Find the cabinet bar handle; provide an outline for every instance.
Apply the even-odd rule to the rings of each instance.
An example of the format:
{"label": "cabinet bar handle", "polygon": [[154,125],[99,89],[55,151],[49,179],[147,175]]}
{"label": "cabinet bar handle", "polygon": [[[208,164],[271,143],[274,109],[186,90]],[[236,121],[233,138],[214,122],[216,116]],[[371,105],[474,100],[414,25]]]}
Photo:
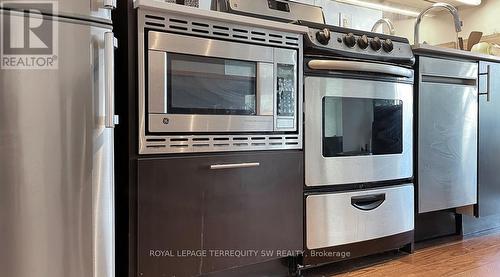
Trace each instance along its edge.
{"label": "cabinet bar handle", "polygon": [[487,81],[487,102],[490,102],[491,100],[491,67],[489,64],[487,67],[487,74],[488,72]]}
{"label": "cabinet bar handle", "polygon": [[229,164],[225,164],[211,165],[210,168],[212,170],[231,169],[244,168],[259,167],[260,165],[261,164],[257,162],[255,163],[247,163]]}
{"label": "cabinet bar handle", "polygon": [[478,75],[486,75],[487,79],[487,91],[483,93],[479,93],[479,95],[486,95],[487,98],[487,102],[490,102],[491,100],[491,71],[491,66],[489,65],[487,65],[487,73],[483,73]]}

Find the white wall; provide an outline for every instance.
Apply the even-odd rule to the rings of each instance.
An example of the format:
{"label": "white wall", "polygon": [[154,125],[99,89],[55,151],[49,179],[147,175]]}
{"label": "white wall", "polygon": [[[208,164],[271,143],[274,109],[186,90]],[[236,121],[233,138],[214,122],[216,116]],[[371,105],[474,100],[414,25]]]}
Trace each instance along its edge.
{"label": "white wall", "polygon": [[[351,28],[369,31],[375,22],[384,16],[384,12],[380,11],[336,2],[333,0],[294,0],[294,1],[317,5],[323,7],[327,23],[333,25],[339,25],[339,14],[343,13],[350,23]],[[484,2],[479,6],[463,6],[459,8],[459,13],[464,24],[463,30],[459,35],[466,39],[472,31],[480,31],[487,35],[500,33],[500,0],[481,0]],[[430,44],[441,44],[456,41],[457,37],[454,28],[452,16],[448,12],[444,11],[434,16],[428,16],[424,18],[420,26],[420,36],[421,42],[425,41]],[[396,35],[408,38],[413,44],[415,18],[408,18],[403,16],[389,15],[385,15],[392,19],[395,25],[396,31]],[[378,32],[383,31],[379,28]],[[404,0],[400,1],[404,4]]]}
{"label": "white wall", "polygon": [[370,31],[375,22],[382,18],[383,12],[377,10],[355,6],[336,2],[331,0],[316,0],[315,3],[317,5],[323,7],[327,24],[334,25],[342,25],[339,17],[341,13],[349,22],[346,27],[363,30]]}
{"label": "white wall", "polygon": [[343,26],[340,19],[340,15],[342,14],[342,22],[347,23],[344,27],[346,27],[363,30],[370,31],[375,22],[382,18],[384,12],[376,10],[336,2],[332,0],[292,0],[294,1],[323,7],[326,23],[330,25]]}
{"label": "white wall", "polygon": [[[467,39],[471,31],[480,31],[487,35],[495,34],[500,32],[500,0],[483,0],[483,5],[476,7],[470,7],[464,6],[459,8],[459,12],[464,25],[463,30],[459,35]],[[456,35],[454,28],[452,16],[447,12],[441,12],[438,16],[430,17],[425,17],[422,22],[420,28],[420,36],[421,42],[425,41],[431,44],[439,44],[456,41]],[[408,37],[413,44],[414,29],[415,18],[411,19],[395,20],[396,34],[401,36]]]}

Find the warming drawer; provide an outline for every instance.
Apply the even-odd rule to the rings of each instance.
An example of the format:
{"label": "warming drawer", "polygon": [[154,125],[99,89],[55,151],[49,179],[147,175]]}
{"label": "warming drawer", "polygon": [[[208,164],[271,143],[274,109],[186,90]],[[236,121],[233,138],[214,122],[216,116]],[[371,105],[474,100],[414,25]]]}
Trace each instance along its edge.
{"label": "warming drawer", "polygon": [[414,230],[414,191],[413,184],[408,184],[388,188],[364,190],[360,191],[313,195],[306,196],[306,248],[311,249],[316,249],[337,246],[370,240],[398,234]]}

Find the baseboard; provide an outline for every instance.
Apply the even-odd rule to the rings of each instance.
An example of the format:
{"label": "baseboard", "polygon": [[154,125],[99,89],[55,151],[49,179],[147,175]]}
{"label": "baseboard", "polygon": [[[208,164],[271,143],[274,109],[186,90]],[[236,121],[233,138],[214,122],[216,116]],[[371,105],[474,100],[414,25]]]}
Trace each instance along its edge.
{"label": "baseboard", "polygon": [[463,219],[464,236],[468,237],[471,236],[485,235],[482,233],[486,233],[490,232],[495,233],[497,229],[500,229],[500,214],[498,215],[494,215],[483,217],[477,218],[468,216],[464,216]]}

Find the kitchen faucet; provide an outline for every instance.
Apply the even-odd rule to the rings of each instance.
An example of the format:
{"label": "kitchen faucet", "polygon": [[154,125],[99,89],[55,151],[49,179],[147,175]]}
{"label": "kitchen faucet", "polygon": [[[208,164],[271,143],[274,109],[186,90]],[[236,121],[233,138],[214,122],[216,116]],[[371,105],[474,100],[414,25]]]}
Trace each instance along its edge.
{"label": "kitchen faucet", "polygon": [[395,29],[394,25],[390,19],[386,18],[383,18],[379,20],[373,25],[371,32],[376,32],[377,29],[380,25],[385,24],[388,26],[390,35],[394,35],[395,33]]}
{"label": "kitchen faucet", "polygon": [[419,34],[420,24],[424,16],[431,10],[438,8],[444,8],[448,10],[452,15],[454,19],[455,31],[456,29],[457,35],[457,39],[458,37],[458,33],[462,31],[462,22],[459,16],[458,11],[455,7],[447,3],[436,3],[421,12],[418,16],[415,24],[414,31],[414,44],[417,45],[420,43],[419,40],[420,39]]}

